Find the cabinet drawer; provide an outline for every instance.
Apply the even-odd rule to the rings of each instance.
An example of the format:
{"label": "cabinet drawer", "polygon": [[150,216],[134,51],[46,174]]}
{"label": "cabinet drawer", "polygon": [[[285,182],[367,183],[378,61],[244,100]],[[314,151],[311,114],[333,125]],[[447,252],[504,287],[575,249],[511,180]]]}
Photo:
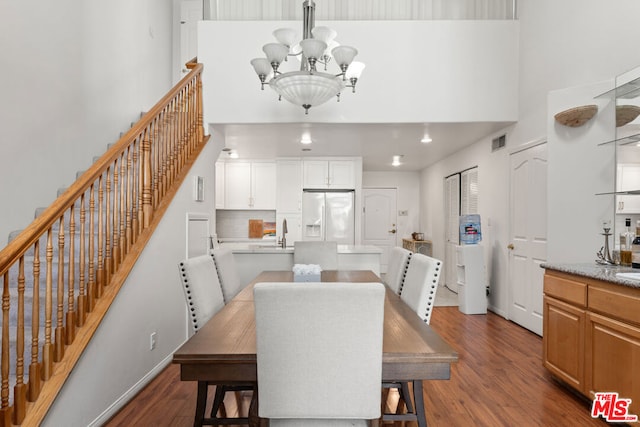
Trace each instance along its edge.
{"label": "cabinet drawer", "polygon": [[640,325],[640,290],[633,288],[627,288],[619,286],[611,286],[603,284],[604,285],[590,285],[588,293],[589,309],[609,316],[618,319],[631,322]]}
{"label": "cabinet drawer", "polygon": [[581,307],[586,307],[587,303],[587,284],[579,282],[547,273],[544,277],[544,294],[548,296],[552,296],[558,299],[575,304]]}

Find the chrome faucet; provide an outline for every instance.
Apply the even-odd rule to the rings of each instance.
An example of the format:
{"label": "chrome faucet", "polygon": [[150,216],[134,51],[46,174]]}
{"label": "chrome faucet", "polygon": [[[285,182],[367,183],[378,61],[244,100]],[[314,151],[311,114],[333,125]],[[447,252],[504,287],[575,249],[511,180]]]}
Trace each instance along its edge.
{"label": "chrome faucet", "polygon": [[280,241],[279,242],[280,246],[284,249],[286,249],[286,234],[288,231],[286,218],[283,219],[282,230],[282,236]]}

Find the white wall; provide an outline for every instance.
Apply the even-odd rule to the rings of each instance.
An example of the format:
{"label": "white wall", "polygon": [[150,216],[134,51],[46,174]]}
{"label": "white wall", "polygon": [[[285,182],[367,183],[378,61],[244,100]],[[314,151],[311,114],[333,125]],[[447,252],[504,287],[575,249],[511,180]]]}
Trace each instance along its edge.
{"label": "white wall", "polygon": [[[402,243],[401,238],[410,238],[411,233],[422,231],[420,225],[420,172],[372,172],[365,171],[362,176],[363,188],[397,188],[397,211],[404,210],[408,212],[408,216],[397,216],[397,245],[401,246]],[[430,239],[430,235],[425,235],[425,239]]]}
{"label": "white wall", "polygon": [[0,4],[0,91],[2,98],[0,105],[0,230],[0,248],[5,246],[10,231],[23,228],[31,222],[36,208],[47,206],[55,199],[58,188],[65,187],[74,182],[76,171],[86,169],[92,162],[92,158],[100,154],[145,111],[154,105],[171,87],[172,0],[116,0],[105,2],[74,0],[35,3],[18,0],[3,0]]}
{"label": "white wall", "polygon": [[[509,231],[508,213],[509,183],[509,151],[528,142],[547,138],[549,117],[559,111],[547,111],[547,97],[550,91],[608,80],[640,64],[640,57],[628,53],[635,50],[635,42],[640,36],[640,28],[636,22],[640,12],[640,3],[632,0],[624,0],[613,3],[600,0],[519,0],[520,39],[519,50],[519,112],[518,123],[507,130],[507,149],[490,155],[489,139],[483,140],[423,171],[421,178],[422,190],[421,224],[425,224],[425,233],[444,229],[444,217],[429,208],[429,200],[442,200],[442,181],[447,174],[474,164],[479,164],[480,212],[483,218],[483,242],[492,246],[487,258],[491,287],[490,308],[499,313],[507,315],[507,279]],[[548,260],[552,262],[573,260],[591,262],[602,243],[597,226],[606,208],[598,201],[593,201],[591,189],[597,181],[570,179],[573,187],[561,185],[556,170],[574,177],[585,177],[594,165],[594,152],[585,153],[579,142],[557,149],[558,140],[549,135],[550,195],[548,208],[550,217],[567,208],[561,219],[550,219]],[[565,192],[577,190],[579,194],[590,199],[573,205],[559,202]],[[443,255],[443,233],[441,240],[434,245],[434,253]],[[581,102],[587,98],[583,91],[583,97],[572,100]],[[577,219],[577,224],[570,221],[566,217]],[[486,223],[490,217],[491,227]]]}
{"label": "white wall", "polygon": [[[509,187],[508,182],[508,152],[507,148],[491,153],[491,138],[499,135],[497,134],[484,139],[423,171],[421,175],[421,195],[420,220],[426,236],[431,236],[433,243],[433,257],[445,260],[445,243],[444,178],[450,175],[475,166],[478,166],[478,185],[479,189],[478,210],[481,215],[482,243],[485,248],[485,255],[491,293],[489,299],[489,304],[496,312],[501,313],[507,302],[507,295],[504,287],[506,272],[500,267],[506,265],[506,244],[501,244],[509,237],[505,215],[508,208]],[[506,179],[500,171],[507,171]],[[510,138],[509,132],[506,139]]]}
{"label": "white wall", "polygon": [[[149,380],[170,362],[173,353],[187,338],[187,314],[185,301],[178,270],[178,263],[186,257],[186,216],[188,212],[213,214],[215,210],[213,165],[223,145],[222,141],[209,141],[185,180],[147,246],[84,353],[45,419],[44,426],[86,426],[93,422],[97,425],[105,422]],[[195,202],[193,198],[194,176],[203,176],[205,180],[205,202]],[[149,351],[150,332],[157,332],[157,348]]]}
{"label": "white wall", "polygon": [[[548,192],[548,230],[549,242],[547,250],[548,260],[554,262],[591,262],[596,259],[595,254],[604,244],[602,220],[610,220],[613,227],[614,219],[614,195],[596,195],[596,193],[614,192],[615,162],[615,144],[597,145],[615,139],[615,101],[607,98],[593,98],[611,89],[614,85],[613,78],[602,82],[550,92],[548,98]],[[598,113],[585,125],[578,127],[567,127],[556,122],[553,116],[557,113],[573,107],[588,104],[598,105]],[[615,239],[609,236],[609,244],[613,250]],[[578,234],[569,230],[582,230]]]}
{"label": "white wall", "polygon": [[[198,26],[198,60],[206,65],[203,77],[205,123],[247,123],[312,121],[349,123],[515,121],[517,116],[518,21],[324,21],[316,23],[333,27],[338,33],[337,42],[357,47],[359,53],[356,59],[367,64],[358,85],[356,97],[347,90],[341,97],[341,109],[332,108],[333,100],[312,109],[313,113],[305,117],[303,109],[285,101],[274,104],[277,96],[268,86],[261,92],[259,80],[250,63],[251,58],[264,57],[262,45],[276,40],[270,35],[275,28],[290,27],[301,33],[301,23],[285,21],[203,21]],[[298,61],[292,59],[280,68],[289,71],[298,69],[291,64]]]}

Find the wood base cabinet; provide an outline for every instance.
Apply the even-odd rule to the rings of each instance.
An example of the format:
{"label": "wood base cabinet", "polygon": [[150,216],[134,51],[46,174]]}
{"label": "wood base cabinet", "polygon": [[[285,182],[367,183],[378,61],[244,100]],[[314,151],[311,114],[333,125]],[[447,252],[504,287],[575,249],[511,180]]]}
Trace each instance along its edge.
{"label": "wood base cabinet", "polygon": [[592,400],[597,391],[617,391],[620,397],[633,399],[629,408],[629,413],[639,415],[640,411],[640,328],[620,322],[598,314],[590,313],[587,320],[586,363],[586,388],[588,397]]}
{"label": "wood base cabinet", "polygon": [[543,338],[544,366],[556,376],[577,390],[584,393],[585,325],[586,314],[585,310],[566,303],[554,298],[544,296],[544,313]]}
{"label": "wood base cabinet", "polygon": [[617,392],[620,398],[631,399],[629,414],[640,415],[640,289],[594,279],[547,270],[544,282],[543,364],[552,374],[592,400],[597,392]]}

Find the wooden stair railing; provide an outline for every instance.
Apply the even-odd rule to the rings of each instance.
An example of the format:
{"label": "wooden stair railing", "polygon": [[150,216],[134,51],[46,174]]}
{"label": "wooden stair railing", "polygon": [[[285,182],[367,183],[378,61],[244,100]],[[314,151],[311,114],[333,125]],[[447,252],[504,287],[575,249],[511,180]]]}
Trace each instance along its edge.
{"label": "wooden stair railing", "polygon": [[15,425],[38,425],[44,417],[127,276],[195,159],[208,139],[203,133],[202,110],[202,64],[192,64],[191,71],[32,223],[0,252],[0,278],[2,285],[2,310],[0,364],[0,427]]}

